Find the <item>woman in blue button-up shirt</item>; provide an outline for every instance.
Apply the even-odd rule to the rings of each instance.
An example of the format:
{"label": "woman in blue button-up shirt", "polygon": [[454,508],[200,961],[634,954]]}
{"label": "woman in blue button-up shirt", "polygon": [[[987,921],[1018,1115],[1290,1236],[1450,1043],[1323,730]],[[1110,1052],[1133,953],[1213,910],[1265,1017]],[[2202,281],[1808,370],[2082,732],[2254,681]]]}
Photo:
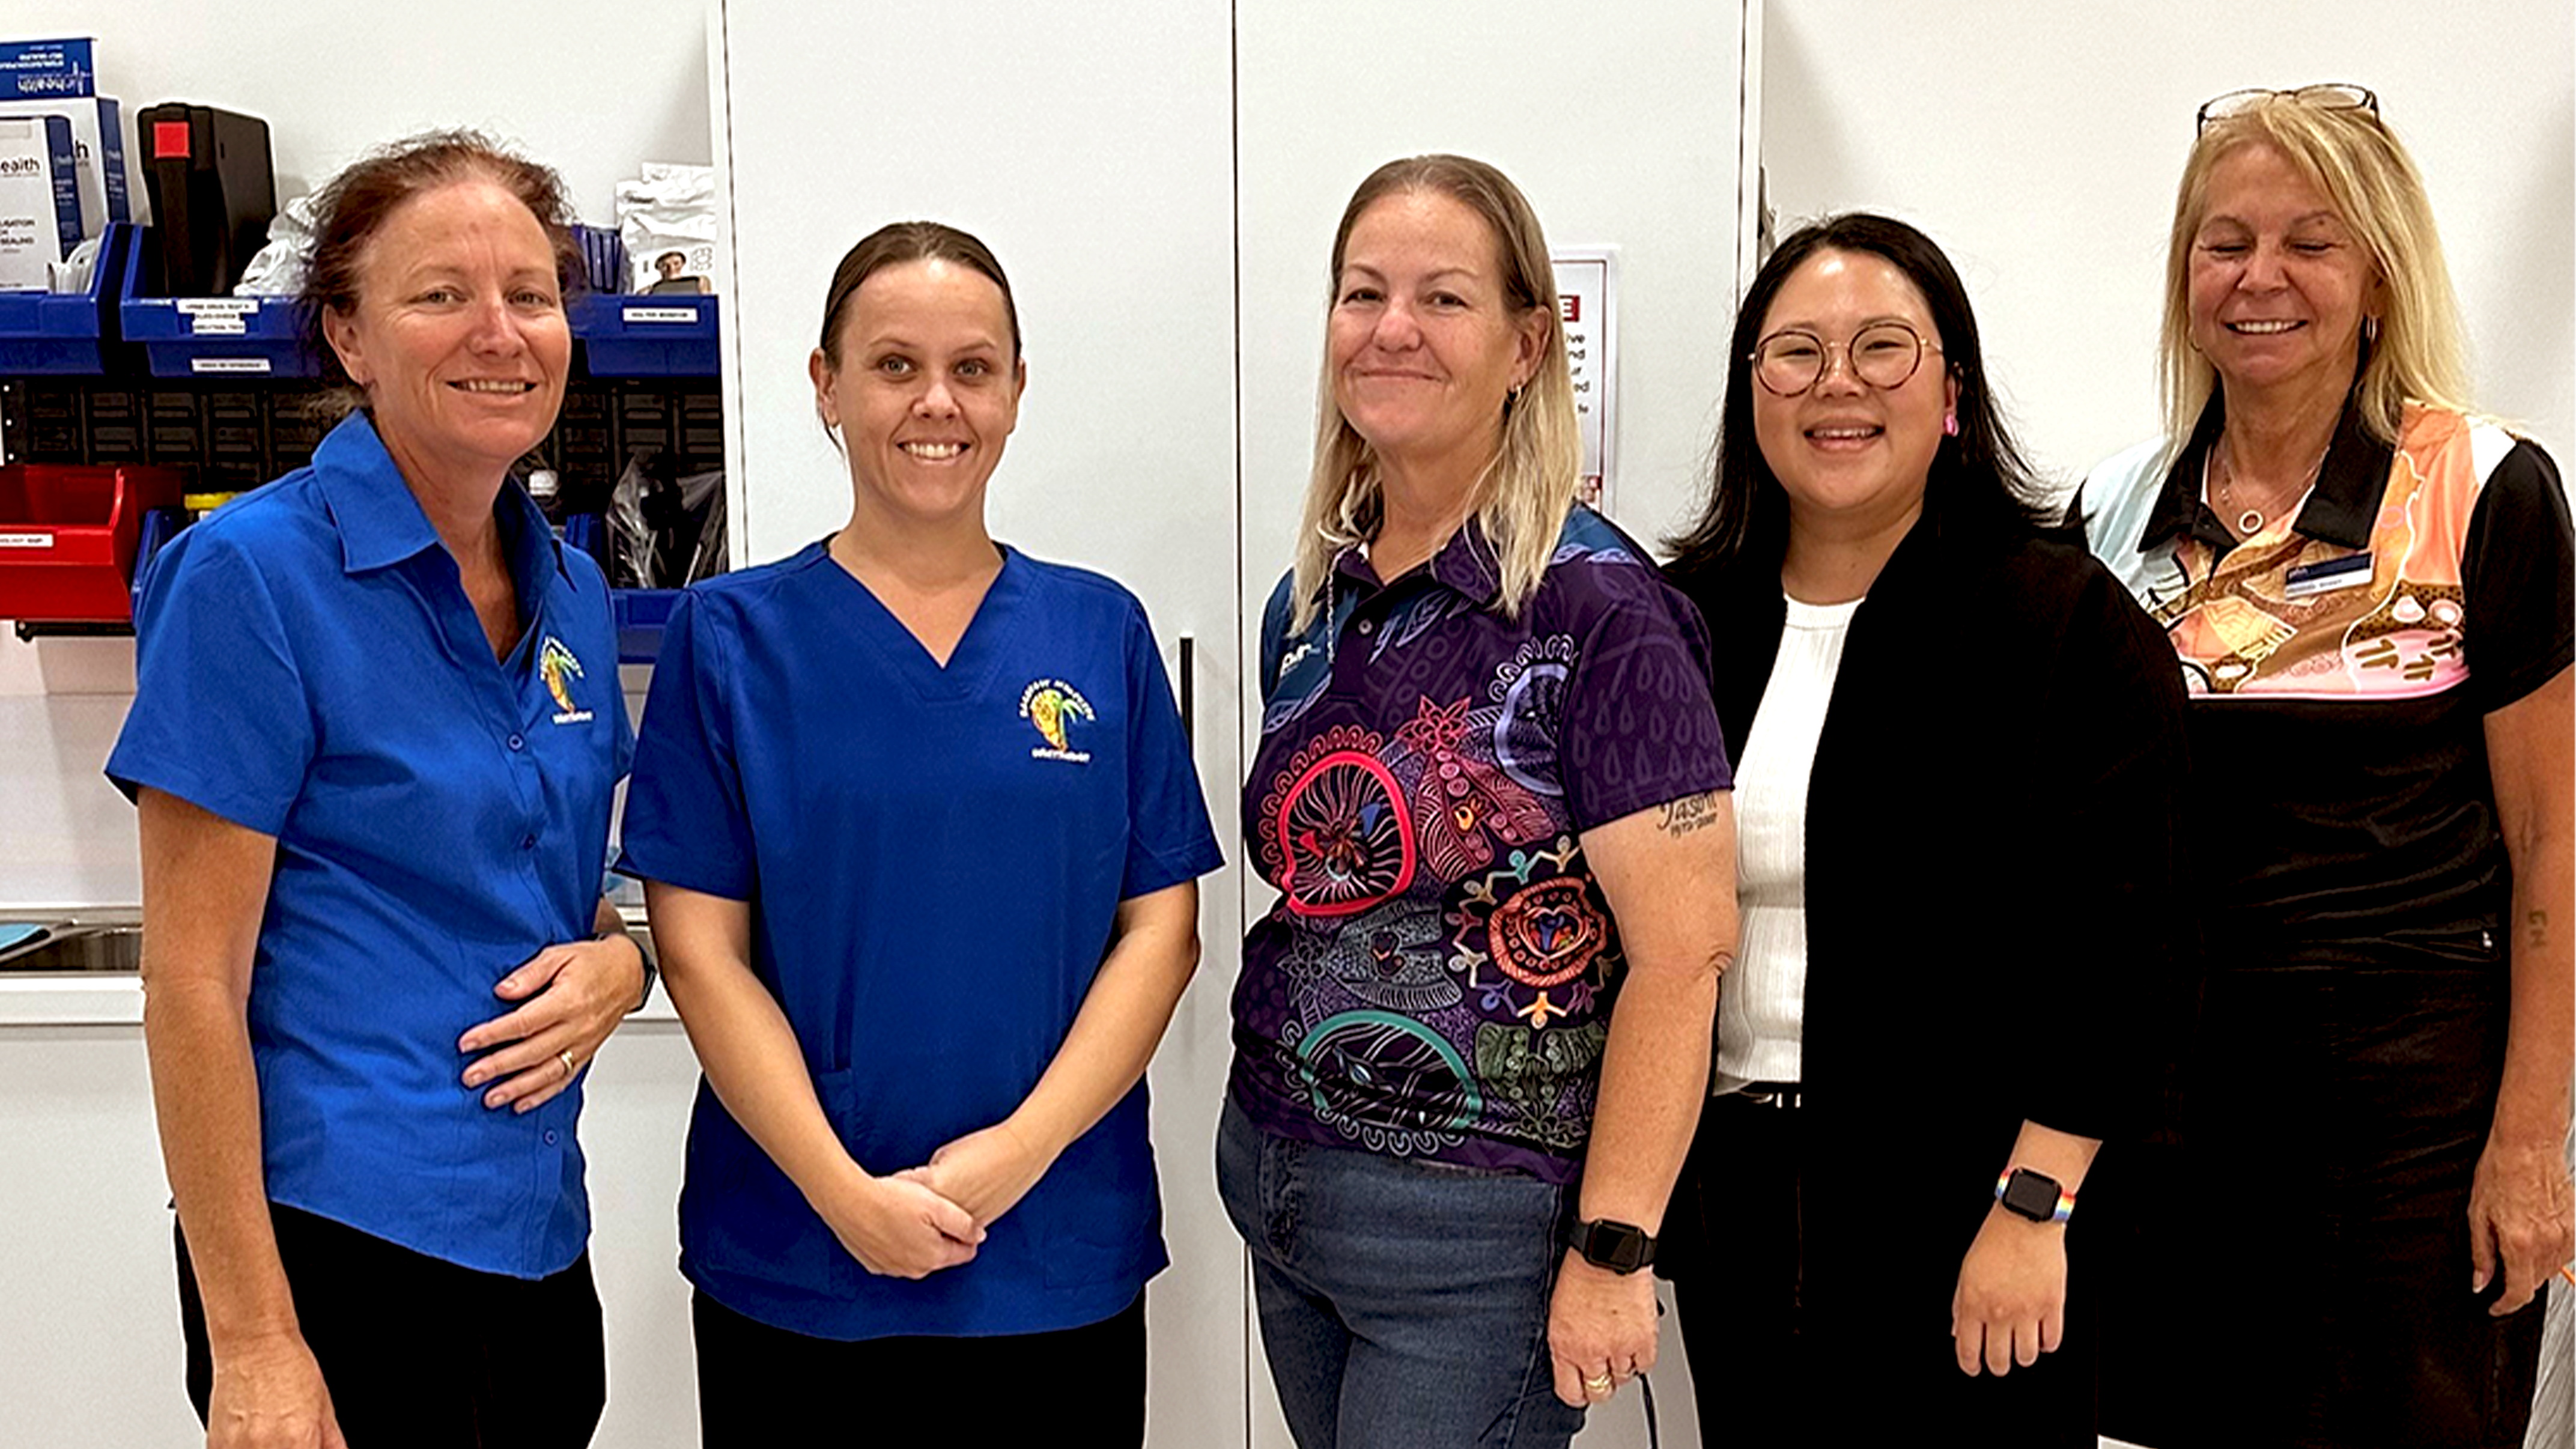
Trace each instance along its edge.
{"label": "woman in blue button-up shirt", "polygon": [[[323,192],[307,298],[362,404],[301,468],[179,536],[153,566],[138,621],[138,697],[107,771],[139,803],[147,948],[145,1030],[175,1206],[189,1392],[214,1444],[586,1444],[605,1400],[600,1315],[584,1252],[588,1218],[575,1125],[580,1070],[644,989],[644,960],[598,897],[613,790],[631,752],[603,576],[583,554],[563,549],[506,470],[552,430],[571,354],[562,294],[572,259],[560,179],[470,136],[436,135],[362,161]],[[516,1372],[530,1344],[545,1349],[544,1373]]]}

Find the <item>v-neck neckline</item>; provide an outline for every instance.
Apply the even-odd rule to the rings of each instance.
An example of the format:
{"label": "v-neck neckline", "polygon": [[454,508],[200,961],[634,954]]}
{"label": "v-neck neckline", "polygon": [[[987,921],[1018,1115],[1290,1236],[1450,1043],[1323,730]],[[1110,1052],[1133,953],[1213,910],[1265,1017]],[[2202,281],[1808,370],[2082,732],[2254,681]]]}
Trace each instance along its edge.
{"label": "v-neck neckline", "polygon": [[998,616],[1006,612],[1026,567],[1015,549],[996,541],[1002,565],[988,585],[944,664],[937,660],[910,627],[858,576],[832,556],[828,538],[817,544],[818,563],[847,585],[855,609],[861,618],[860,636],[922,699],[935,701],[967,698],[981,690],[1002,656],[993,636],[1005,626]]}

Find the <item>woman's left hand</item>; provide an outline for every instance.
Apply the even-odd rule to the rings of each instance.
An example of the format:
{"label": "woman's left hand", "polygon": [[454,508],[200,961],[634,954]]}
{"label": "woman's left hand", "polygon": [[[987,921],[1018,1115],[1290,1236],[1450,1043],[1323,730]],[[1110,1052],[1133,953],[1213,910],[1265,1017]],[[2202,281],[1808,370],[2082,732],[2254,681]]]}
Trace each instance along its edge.
{"label": "woman's left hand", "polygon": [[470,1055],[483,1052],[462,1074],[467,1087],[487,1087],[482,1099],[487,1108],[509,1107],[524,1114],[563,1092],[641,997],[644,984],[642,951],[622,933],[603,939],[555,944],[544,949],[495,985],[495,996],[521,1004],[511,1011],[473,1027],[458,1040],[459,1050]]}
{"label": "woman's left hand", "polygon": [[2472,1291],[2483,1293],[2500,1268],[2504,1282],[2501,1295],[2488,1311],[2495,1317],[2513,1313],[2530,1304],[2551,1275],[2576,1255],[2576,1199],[2557,1135],[2512,1143],[2491,1135],[2476,1164],[2468,1210],[2472,1264]]}
{"label": "woman's left hand", "polygon": [[1952,1306],[1954,1348],[1959,1369],[1972,1377],[1985,1370],[2002,1377],[2016,1364],[2031,1367],[2042,1353],[2056,1351],[2062,1335],[2067,1272],[2063,1227],[2021,1219],[1998,1205],[1990,1209],[1962,1264]]}
{"label": "woman's left hand", "polygon": [[1658,1342],[1657,1309],[1653,1275],[1645,1270],[1622,1275],[1599,1268],[1568,1248],[1552,1297],[1547,1328],[1556,1394],[1563,1402],[1580,1408],[1606,1399],[1621,1385],[1654,1367]]}

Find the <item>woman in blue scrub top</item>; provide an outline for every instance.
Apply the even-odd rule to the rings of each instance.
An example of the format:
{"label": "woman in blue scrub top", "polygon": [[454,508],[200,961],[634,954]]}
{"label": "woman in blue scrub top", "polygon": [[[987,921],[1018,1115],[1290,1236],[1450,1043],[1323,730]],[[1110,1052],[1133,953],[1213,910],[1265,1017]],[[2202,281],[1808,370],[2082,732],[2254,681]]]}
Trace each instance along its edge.
{"label": "woman in blue scrub top", "polygon": [[562,292],[575,264],[561,179],[470,134],[421,136],[356,164],[323,191],[306,296],[328,349],[364,401],[301,468],[180,534],[153,565],[138,622],[138,693],[107,773],[139,803],[145,929],[145,1032],[180,1235],[178,1263],[189,1390],[212,1445],[586,1445],[605,1401],[601,1320],[585,1251],[588,1214],[576,1128],[580,1071],[645,989],[644,958],[599,897],[613,789],[631,753],[604,579],[585,555],[561,547],[507,469],[553,428],[571,355]]}
{"label": "woman in blue scrub top", "polygon": [[1166,1264],[1141,1074],[1197,961],[1195,879],[1220,862],[1158,649],[1139,602],[1112,581],[995,544],[983,508],[1026,378],[1009,284],[983,244],[945,225],[906,222],[871,234],[839,263],[810,367],[819,418],[847,457],[854,502],[849,526],[785,560],[694,587],[670,620],[651,691],[623,828],[623,869],[643,877],[668,987],[703,1064],[681,1202],[682,1269],[692,1282],[703,1442],[758,1445],[822,1421],[896,1434],[911,1414],[979,1443],[1141,1444],[1144,1414],[1143,1283]]}

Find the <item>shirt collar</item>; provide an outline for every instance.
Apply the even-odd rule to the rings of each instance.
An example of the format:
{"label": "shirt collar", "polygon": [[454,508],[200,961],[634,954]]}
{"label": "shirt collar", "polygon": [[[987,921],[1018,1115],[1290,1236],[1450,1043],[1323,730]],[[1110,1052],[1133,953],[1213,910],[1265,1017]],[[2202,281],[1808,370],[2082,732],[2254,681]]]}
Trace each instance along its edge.
{"label": "shirt collar", "polygon": [[[1490,605],[1500,598],[1501,590],[1499,559],[1472,515],[1430,559],[1428,571],[1434,581],[1479,605]],[[1357,545],[1344,549],[1335,559],[1334,572],[1372,589],[1393,581],[1379,579]]]}
{"label": "shirt collar", "polygon": [[[345,573],[355,574],[380,569],[441,546],[441,540],[363,411],[342,420],[315,451],[313,464],[325,503],[341,537]],[[494,501],[516,583],[525,590],[538,580],[546,563],[566,582],[572,578],[562,559],[562,545],[525,489],[511,481]]]}
{"label": "shirt collar", "polygon": [[[2394,446],[2371,437],[2361,423],[2357,389],[2347,399],[2314,486],[2293,525],[2301,534],[2349,548],[2366,547],[2394,457]],[[2187,532],[2219,547],[2232,547],[2234,541],[2214,515],[2205,516],[2201,493],[2208,452],[2225,428],[2223,393],[2213,392],[2187,444],[2170,468],[2138,544],[2143,553]]]}

